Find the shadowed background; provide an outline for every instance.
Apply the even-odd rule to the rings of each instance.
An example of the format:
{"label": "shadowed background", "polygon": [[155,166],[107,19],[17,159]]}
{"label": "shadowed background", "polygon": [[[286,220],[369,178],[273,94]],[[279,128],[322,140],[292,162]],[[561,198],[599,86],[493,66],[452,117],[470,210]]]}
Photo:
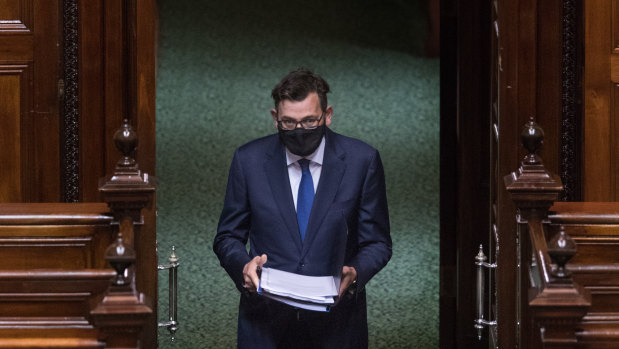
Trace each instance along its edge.
{"label": "shadowed background", "polygon": [[[253,1],[161,0],[160,5],[160,26],[157,98],[158,243],[160,263],[165,263],[172,245],[176,246],[181,265],[179,272],[179,330],[175,343],[170,343],[166,329],[159,329],[159,348],[235,348],[238,292],[212,252],[212,244],[223,201],[229,165],[235,148],[250,140],[276,131],[268,111],[273,107],[269,91],[288,72],[302,66],[311,69],[325,78],[332,87],[329,102],[335,109],[331,128],[336,132],[364,140],[379,150],[384,163],[394,248],[392,261],[368,284],[368,316],[370,348],[438,348],[438,291],[439,249],[438,215],[439,135],[439,61],[422,57],[423,42],[427,29],[425,1],[318,0],[310,2],[297,0]],[[160,273],[160,321],[167,316],[167,273]]]}

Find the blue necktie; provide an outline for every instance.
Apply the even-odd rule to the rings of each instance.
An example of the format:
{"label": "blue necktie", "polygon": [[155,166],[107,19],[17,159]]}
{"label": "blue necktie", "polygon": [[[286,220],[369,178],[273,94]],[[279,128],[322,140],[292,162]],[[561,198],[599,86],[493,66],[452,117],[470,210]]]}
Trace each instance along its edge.
{"label": "blue necktie", "polygon": [[303,242],[305,235],[314,198],[314,189],[313,180],[309,168],[309,160],[305,159],[298,160],[298,162],[301,167],[302,175],[299,187],[297,199],[297,216],[300,233]]}

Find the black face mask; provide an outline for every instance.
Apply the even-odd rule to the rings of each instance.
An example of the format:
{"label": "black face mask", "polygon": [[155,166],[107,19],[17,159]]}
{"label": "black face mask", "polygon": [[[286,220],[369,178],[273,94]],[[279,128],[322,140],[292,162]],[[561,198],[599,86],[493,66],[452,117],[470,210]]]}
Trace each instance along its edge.
{"label": "black face mask", "polygon": [[306,156],[312,154],[317,149],[320,144],[326,128],[326,124],[323,124],[314,129],[309,129],[297,128],[290,130],[286,130],[278,128],[279,137],[282,142],[288,149],[292,153],[299,156]]}

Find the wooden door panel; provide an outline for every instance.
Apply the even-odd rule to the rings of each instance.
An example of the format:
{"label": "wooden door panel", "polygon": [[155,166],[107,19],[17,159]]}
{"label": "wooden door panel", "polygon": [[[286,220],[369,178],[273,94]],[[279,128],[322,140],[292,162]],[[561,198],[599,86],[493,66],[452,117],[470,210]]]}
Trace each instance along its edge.
{"label": "wooden door panel", "polygon": [[45,201],[58,201],[60,192],[59,155],[59,103],[58,86],[60,67],[60,31],[59,0],[0,0],[0,99],[3,107],[0,111],[0,145],[0,160],[3,165],[0,171],[2,178],[0,185],[0,202]]}
{"label": "wooden door panel", "polygon": [[0,202],[17,202],[22,200],[21,165],[21,135],[22,96],[28,92],[23,90],[23,86],[28,85],[28,80],[25,73],[27,66],[21,65],[15,65],[13,66],[0,66],[0,106],[0,131],[3,135],[0,138],[0,170]]}
{"label": "wooden door panel", "polygon": [[30,24],[32,23],[32,0],[0,0],[0,31],[12,30],[13,31],[29,31]]}
{"label": "wooden door panel", "polygon": [[619,81],[619,1],[615,0],[584,1],[585,42],[584,111],[584,201],[616,201],[619,197],[619,188],[616,173],[619,169],[619,155],[617,151],[617,137],[619,133],[619,124],[616,120],[617,92],[617,85]]}
{"label": "wooden door panel", "polygon": [[[28,62],[33,60],[33,36],[18,35],[13,36],[0,36],[0,46],[1,62]],[[1,34],[6,34],[6,32]]]}
{"label": "wooden door panel", "polygon": [[0,21],[5,22],[11,22],[17,18],[18,18],[20,14],[20,10],[19,6],[20,2],[16,0],[0,0]]}
{"label": "wooden door panel", "polygon": [[[613,78],[612,91],[611,89],[612,95],[611,96],[613,105],[612,106],[612,110],[611,119],[614,120],[615,137],[613,137],[613,141],[611,144],[611,151],[615,154],[619,154],[619,141],[617,141],[616,137],[619,136],[619,94],[619,75],[617,78]],[[619,176],[616,170],[611,178],[614,182],[615,188],[619,188]],[[619,201],[619,194],[615,194],[615,201]],[[619,61],[618,64],[614,64],[611,66],[619,66]],[[613,57],[619,57],[619,55],[613,55]]]}
{"label": "wooden door panel", "polygon": [[612,0],[612,21],[611,25],[612,31],[612,39],[613,53],[619,53],[619,2],[616,0]]}

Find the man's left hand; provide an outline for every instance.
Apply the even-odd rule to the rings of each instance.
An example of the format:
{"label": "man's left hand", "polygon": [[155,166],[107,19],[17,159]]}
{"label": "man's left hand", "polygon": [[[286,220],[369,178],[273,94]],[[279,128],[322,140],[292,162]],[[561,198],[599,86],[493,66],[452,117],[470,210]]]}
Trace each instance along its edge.
{"label": "man's left hand", "polygon": [[342,272],[340,287],[339,292],[339,298],[341,299],[342,297],[349,287],[356,280],[357,274],[357,273],[354,267],[344,266]]}

